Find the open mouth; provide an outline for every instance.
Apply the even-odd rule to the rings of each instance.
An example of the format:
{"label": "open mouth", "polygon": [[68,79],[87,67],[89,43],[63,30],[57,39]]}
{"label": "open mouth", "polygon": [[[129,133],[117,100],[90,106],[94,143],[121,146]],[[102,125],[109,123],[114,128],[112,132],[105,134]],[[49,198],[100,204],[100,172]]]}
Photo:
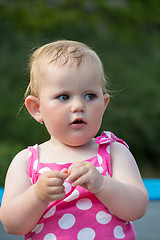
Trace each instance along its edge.
{"label": "open mouth", "polygon": [[76,125],[77,123],[77,125],[82,124],[86,124],[86,122],[82,119],[75,119],[71,124],[71,125],[74,124]]}

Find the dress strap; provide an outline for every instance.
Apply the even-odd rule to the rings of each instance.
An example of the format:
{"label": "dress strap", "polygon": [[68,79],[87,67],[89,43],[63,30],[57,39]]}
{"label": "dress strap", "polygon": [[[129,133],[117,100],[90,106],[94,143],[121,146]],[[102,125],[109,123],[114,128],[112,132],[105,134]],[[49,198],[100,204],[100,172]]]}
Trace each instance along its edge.
{"label": "dress strap", "polygon": [[119,138],[115,136],[112,132],[106,131],[105,131],[100,135],[102,136],[97,137],[95,140],[97,144],[99,144],[98,154],[100,154],[100,156],[104,156],[107,167],[108,173],[111,177],[112,175],[111,158],[110,155],[110,147],[111,143],[116,142],[118,142],[122,144],[128,148],[129,148],[126,142]]}
{"label": "dress strap", "polygon": [[129,147],[126,142],[119,138],[115,136],[112,132],[107,131],[103,131],[105,132],[102,132],[101,136],[97,137],[96,140],[97,144],[108,144],[106,145],[113,143],[111,142],[116,142],[116,141],[123,144],[124,145],[128,148],[129,148]]}
{"label": "dress strap", "polygon": [[37,143],[36,145],[28,147],[29,154],[28,161],[28,166],[27,168],[29,176],[33,185],[34,181],[35,176],[34,178],[35,173],[37,170],[39,160],[38,145]]}

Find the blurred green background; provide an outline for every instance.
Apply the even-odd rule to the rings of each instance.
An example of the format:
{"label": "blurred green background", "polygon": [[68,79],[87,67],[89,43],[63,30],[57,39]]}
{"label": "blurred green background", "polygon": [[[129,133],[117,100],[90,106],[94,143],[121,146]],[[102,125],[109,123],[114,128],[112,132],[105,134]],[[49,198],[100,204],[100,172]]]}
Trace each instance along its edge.
{"label": "blurred green background", "polygon": [[37,48],[43,44],[60,39],[78,40],[90,46],[98,53],[104,64],[105,72],[110,81],[110,87],[112,94],[110,104],[105,114],[101,130],[110,130],[123,139],[129,144],[131,151],[135,157],[144,178],[155,178],[160,177],[160,148],[159,144],[160,128],[160,16],[160,1],[154,0],[135,0],[131,1],[127,0],[18,0],[0,0],[0,186],[3,186],[7,169],[12,159],[16,153],[29,145],[43,142],[49,138],[44,126],[37,123],[31,118],[24,107],[19,111],[23,103],[23,95],[29,80],[28,61],[33,48]]}

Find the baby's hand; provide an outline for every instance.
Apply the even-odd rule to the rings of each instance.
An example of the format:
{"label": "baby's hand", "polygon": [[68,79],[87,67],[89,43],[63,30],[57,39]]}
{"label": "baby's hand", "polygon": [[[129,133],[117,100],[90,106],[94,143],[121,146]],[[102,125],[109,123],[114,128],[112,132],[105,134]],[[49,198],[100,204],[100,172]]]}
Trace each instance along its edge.
{"label": "baby's hand", "polygon": [[83,162],[78,162],[74,163],[69,167],[68,172],[69,175],[67,179],[65,180],[68,182],[72,182],[72,186],[74,187],[78,185],[85,188],[91,192],[96,194],[97,193],[100,191],[102,186],[104,182],[104,178],[98,171],[93,164],[87,161]]}
{"label": "baby's hand", "polygon": [[64,179],[68,178],[66,177],[69,175],[62,170],[61,172],[57,171],[48,171],[41,174],[38,179],[35,185],[36,193],[40,200],[47,203],[54,201],[60,200],[64,198],[65,196],[66,195],[64,185],[63,187]]}

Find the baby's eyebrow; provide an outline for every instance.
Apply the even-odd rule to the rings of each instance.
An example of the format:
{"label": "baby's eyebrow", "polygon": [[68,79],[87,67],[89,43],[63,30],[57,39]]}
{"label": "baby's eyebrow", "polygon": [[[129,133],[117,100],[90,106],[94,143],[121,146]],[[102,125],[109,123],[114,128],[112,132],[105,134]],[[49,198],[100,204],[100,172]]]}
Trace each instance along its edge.
{"label": "baby's eyebrow", "polygon": [[97,94],[100,92],[96,90],[98,89],[88,89],[84,92],[86,93],[90,93],[93,94],[91,93]]}

